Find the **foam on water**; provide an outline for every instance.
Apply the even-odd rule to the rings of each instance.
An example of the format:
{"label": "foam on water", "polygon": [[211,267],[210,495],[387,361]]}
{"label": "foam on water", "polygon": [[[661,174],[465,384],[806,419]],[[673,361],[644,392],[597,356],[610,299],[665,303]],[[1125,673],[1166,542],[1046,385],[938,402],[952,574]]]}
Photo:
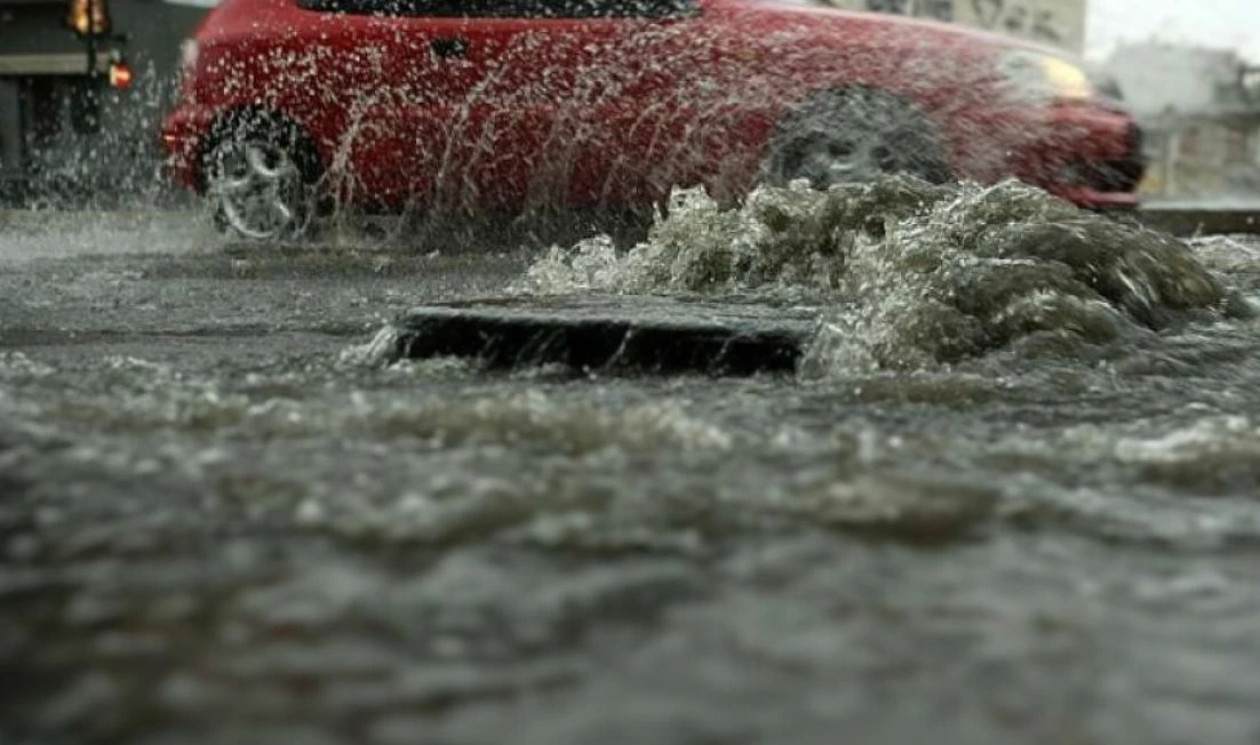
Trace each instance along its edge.
{"label": "foam on water", "polygon": [[1248,242],[1241,236],[1207,236],[1191,239],[1189,243],[1200,262],[1217,271],[1233,273],[1253,273],[1260,272],[1260,247]]}
{"label": "foam on water", "polygon": [[759,294],[769,302],[816,303],[820,310],[820,327],[803,368],[814,372],[925,368],[954,362],[1031,337],[1053,337],[1071,342],[1101,343],[1191,320],[1248,316],[1251,308],[1176,238],[1080,210],[1033,187],[1010,181],[986,188],[978,185],[934,186],[908,177],[889,177],[870,184],[836,186],[823,193],[798,184],[785,188],[761,187],[734,209],[720,204],[698,189],[675,192],[667,216],[658,218],[647,240],[620,256],[606,237],[582,242],[569,250],[554,248],[527,270],[517,290],[543,294],[593,291],[632,294]]}

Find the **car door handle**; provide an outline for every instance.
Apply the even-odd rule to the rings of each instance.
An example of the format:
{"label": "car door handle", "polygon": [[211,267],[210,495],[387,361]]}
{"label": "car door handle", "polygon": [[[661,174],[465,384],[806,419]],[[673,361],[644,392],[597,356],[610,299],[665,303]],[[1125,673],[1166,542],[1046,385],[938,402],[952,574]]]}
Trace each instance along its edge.
{"label": "car door handle", "polygon": [[457,36],[447,36],[445,37],[438,37],[431,40],[430,47],[435,55],[442,58],[459,57],[463,56],[467,50],[469,45],[468,41],[465,37]]}

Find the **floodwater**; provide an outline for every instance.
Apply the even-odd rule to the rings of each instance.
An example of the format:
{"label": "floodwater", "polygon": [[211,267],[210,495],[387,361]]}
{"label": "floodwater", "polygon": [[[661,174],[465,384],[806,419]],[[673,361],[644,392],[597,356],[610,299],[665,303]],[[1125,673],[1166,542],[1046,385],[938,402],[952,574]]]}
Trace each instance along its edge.
{"label": "floodwater", "polygon": [[[1260,324],[1248,310],[1260,300],[1260,241],[1222,236],[1182,243],[1078,212],[1021,187],[936,189],[892,181],[851,191],[764,191],[735,211],[684,192],[648,241],[626,253],[598,240],[551,252],[535,237],[487,253],[462,238],[414,245],[334,236],[310,248],[224,250],[196,215],[7,213],[0,225],[0,489],[0,743],[653,743],[1260,743]],[[798,373],[745,378],[626,376],[540,367],[491,372],[468,360],[413,360],[382,366],[369,343],[402,310],[441,298],[502,294],[609,293],[631,308],[638,294],[726,298],[818,313],[818,332]]]}

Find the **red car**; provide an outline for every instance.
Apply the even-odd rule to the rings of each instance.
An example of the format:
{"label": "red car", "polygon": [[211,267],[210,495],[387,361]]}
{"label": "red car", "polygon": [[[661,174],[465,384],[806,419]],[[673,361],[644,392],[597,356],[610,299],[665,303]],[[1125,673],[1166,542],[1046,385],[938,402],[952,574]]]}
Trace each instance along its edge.
{"label": "red car", "polygon": [[910,172],[937,182],[953,178],[990,182],[1013,175],[1089,208],[1132,207],[1143,167],[1137,126],[1117,101],[1100,91],[1081,68],[1055,51],[949,25],[769,0],[227,0],[207,17],[186,50],[182,98],[164,123],[162,135],[176,180],[213,197],[221,224],[248,238],[292,236],[306,228],[316,193],[375,208],[444,210],[525,209],[541,206],[613,206],[658,201],[674,186],[704,185],[719,197],[736,197],[763,179],[777,183],[805,177],[818,186],[869,178],[880,172]]}

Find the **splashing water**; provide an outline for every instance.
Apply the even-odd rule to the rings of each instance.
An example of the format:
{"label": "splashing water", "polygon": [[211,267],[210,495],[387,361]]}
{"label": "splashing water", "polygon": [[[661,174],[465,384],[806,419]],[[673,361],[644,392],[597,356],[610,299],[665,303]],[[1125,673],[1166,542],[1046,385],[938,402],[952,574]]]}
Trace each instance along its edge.
{"label": "splashing water", "polygon": [[1126,335],[1150,333],[1180,322],[1249,316],[1252,309],[1175,238],[1085,211],[1014,180],[986,188],[973,184],[938,186],[900,175],[867,184],[841,185],[822,193],[798,183],[786,188],[760,187],[739,207],[726,208],[697,188],[674,193],[667,217],[658,217],[647,241],[619,256],[608,238],[594,238],[567,250],[555,248],[529,268],[516,290],[544,294],[593,291],[629,294],[754,294],[770,302],[818,304],[820,329],[806,356],[805,371],[921,368],[951,363],[1018,342],[1104,343]]}

